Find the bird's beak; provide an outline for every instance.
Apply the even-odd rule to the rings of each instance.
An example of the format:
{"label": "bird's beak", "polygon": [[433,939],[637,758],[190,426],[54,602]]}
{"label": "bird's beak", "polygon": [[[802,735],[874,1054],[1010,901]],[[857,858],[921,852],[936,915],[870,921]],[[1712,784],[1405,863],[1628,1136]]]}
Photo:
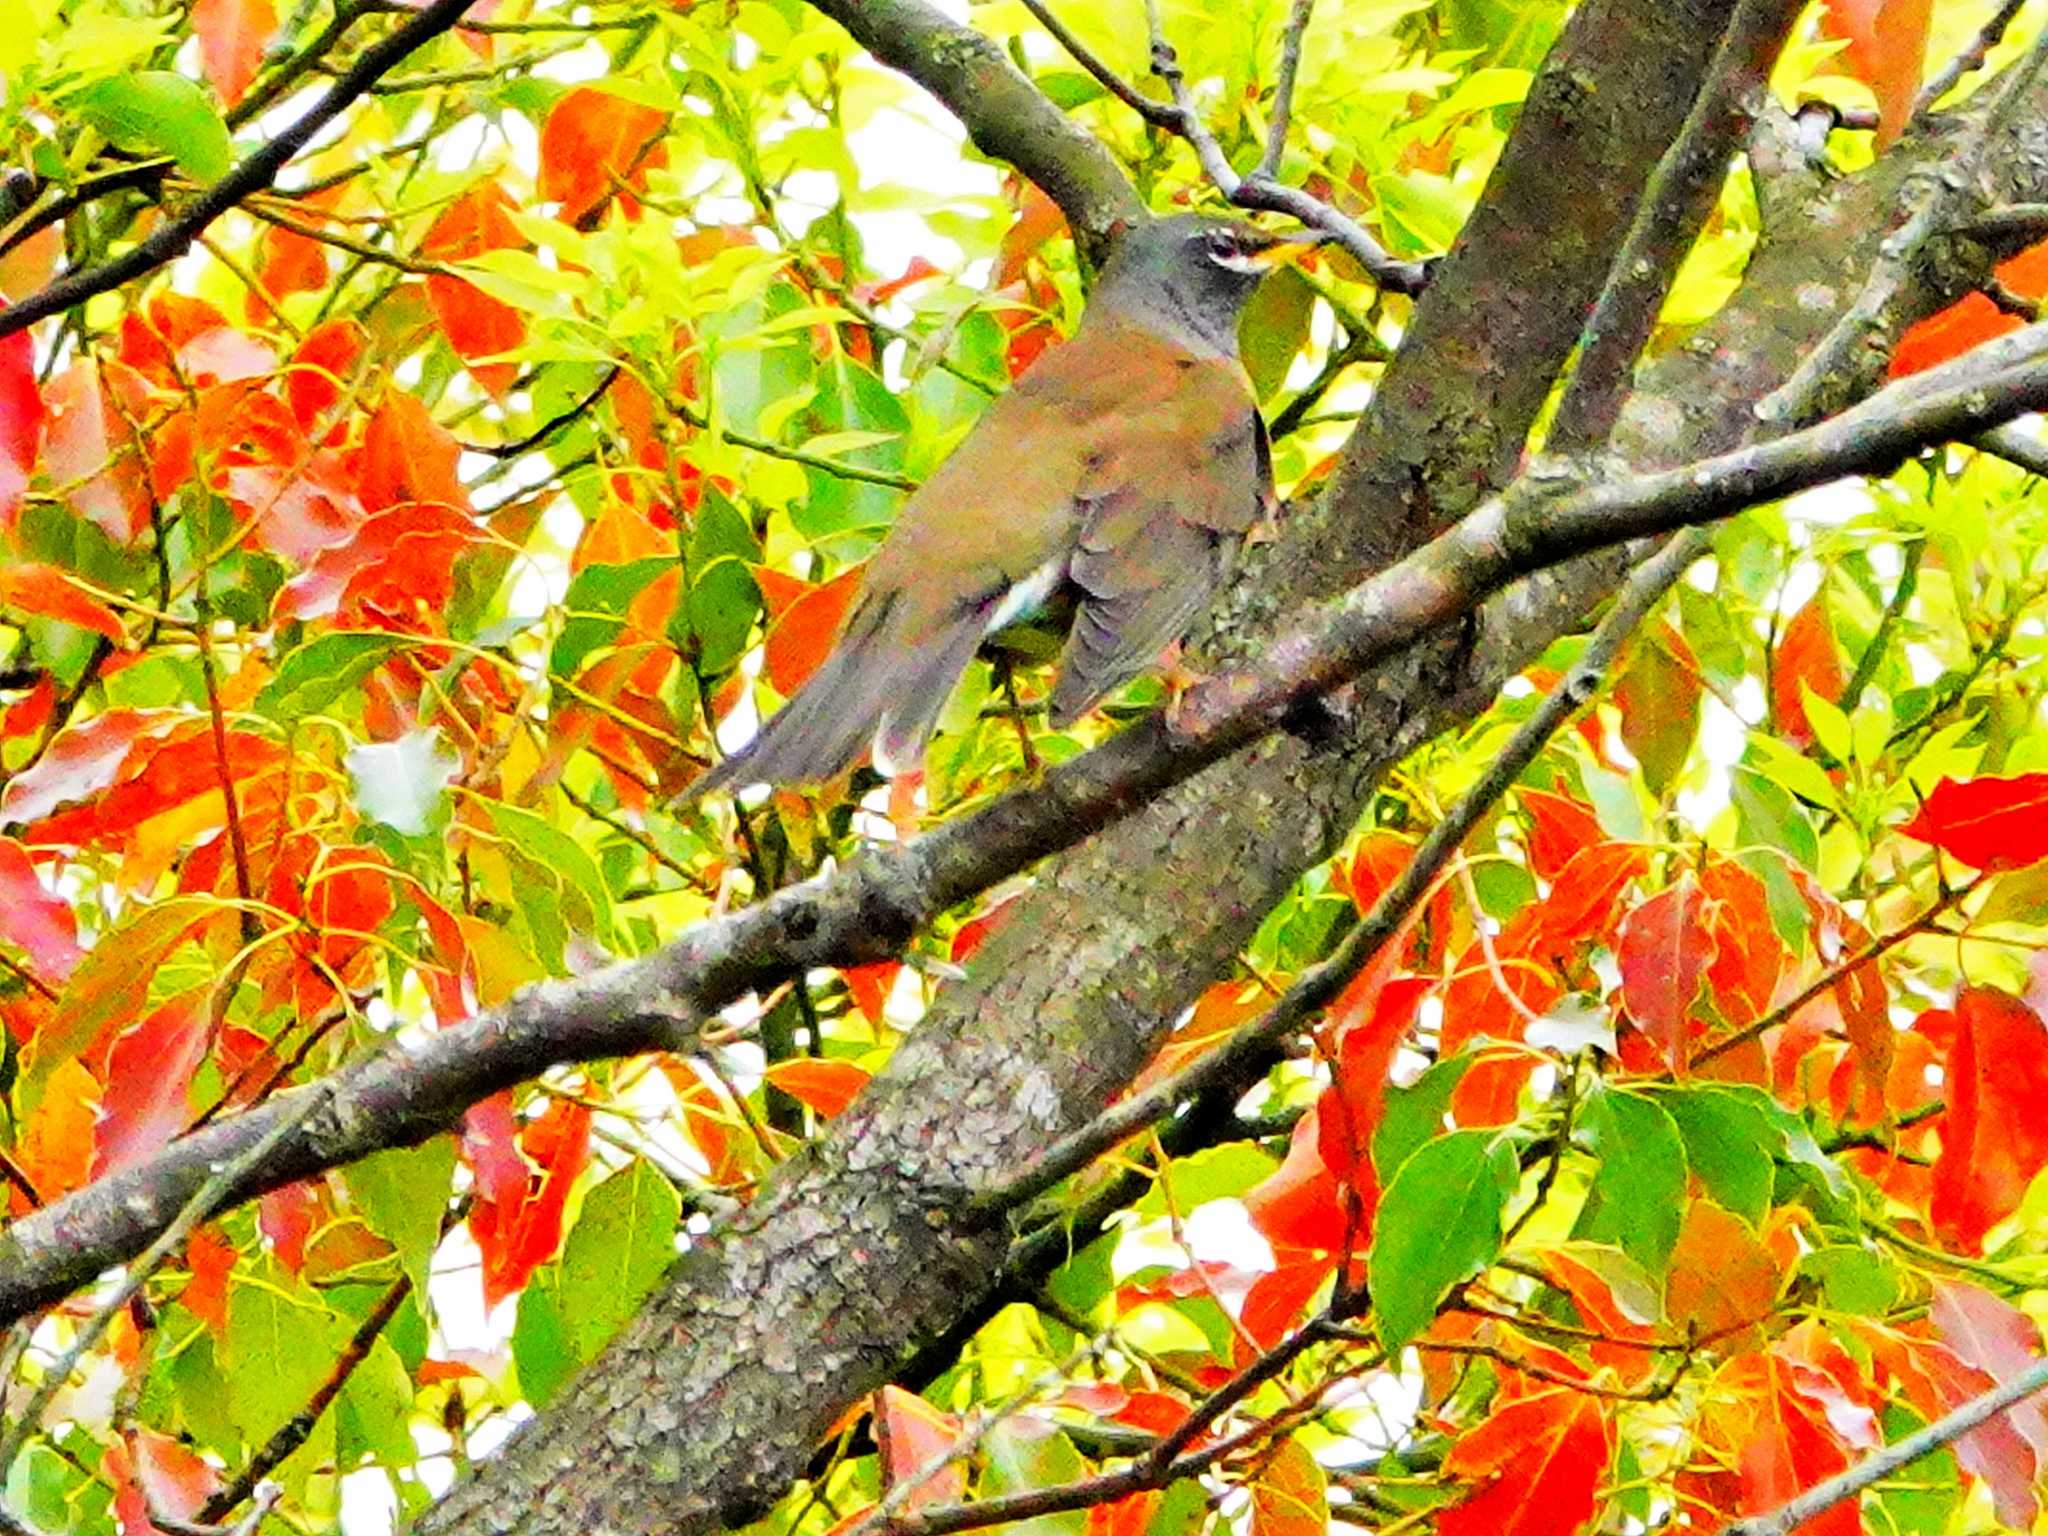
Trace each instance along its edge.
{"label": "bird's beak", "polygon": [[1250,255],[1249,262],[1264,270],[1269,271],[1294,263],[1307,252],[1328,243],[1331,238],[1328,234],[1318,231],[1305,233],[1280,240]]}

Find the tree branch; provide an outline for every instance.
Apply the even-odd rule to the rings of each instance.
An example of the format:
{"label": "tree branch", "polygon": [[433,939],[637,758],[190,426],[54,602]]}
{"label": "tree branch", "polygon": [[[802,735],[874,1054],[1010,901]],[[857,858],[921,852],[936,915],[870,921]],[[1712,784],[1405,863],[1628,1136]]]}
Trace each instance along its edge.
{"label": "tree branch", "polygon": [[811,0],[815,8],[839,23],[881,62],[908,75],[955,114],[981,153],[1008,163],[1036,184],[1061,208],[1082,247],[1094,260],[1103,257],[1116,227],[1148,218],[1145,207],[1119,165],[1098,139],[1068,118],[980,30],[954,21],[923,0]]}
{"label": "tree branch", "polygon": [[2037,1361],[2013,1379],[1973,1399],[1835,1476],[1828,1478],[1773,1511],[1735,1522],[1725,1527],[1725,1536],[1788,1536],[1801,1525],[1936,1450],[1944,1448],[2010,1408],[2048,1388],[2048,1359]]}
{"label": "tree branch", "polygon": [[129,250],[94,267],[70,270],[0,313],[0,338],[147,274],[183,255],[212,223],[250,195],[270,187],[286,165],[324,128],[395,66],[429,40],[451,29],[473,0],[432,0],[402,25],[366,49],[308,111],[249,154]]}

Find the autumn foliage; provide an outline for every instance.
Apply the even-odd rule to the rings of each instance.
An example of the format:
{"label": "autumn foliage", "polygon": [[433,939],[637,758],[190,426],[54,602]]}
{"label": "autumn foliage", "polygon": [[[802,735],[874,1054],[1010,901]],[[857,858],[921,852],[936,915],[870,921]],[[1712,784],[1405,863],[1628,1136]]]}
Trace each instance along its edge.
{"label": "autumn foliage", "polygon": [[[739,808],[675,797],[821,664],[902,495],[1079,313],[1081,272],[1053,203],[1013,178],[958,197],[859,190],[858,136],[908,98],[805,7],[779,0],[586,13],[503,0],[407,62],[380,99],[213,229],[196,255],[0,342],[0,1169],[16,1219],[160,1157],[178,1137],[561,978],[653,951],[697,920],[971,808],[1161,700],[1149,679],[1070,733],[1044,730],[1033,656],[977,661],[918,784],[854,780]],[[1032,1207],[1061,1255],[949,1365],[889,1387],[843,1424],[772,1530],[815,1536],[982,1499],[1047,1490],[1027,1536],[1194,1536],[1225,1516],[1260,1536],[1315,1536],[1333,1522],[1461,1536],[1712,1529],[1783,1502],[2039,1357],[2048,1210],[2048,732],[2042,725],[2045,520],[2018,469],[1962,450],[1909,465],[1844,517],[1760,507],[1718,530],[1712,560],[1638,633],[1609,687],[1508,791],[1391,939],[1230,1114],[1129,1143]],[[884,963],[793,978],[695,1054],[563,1065],[465,1107],[459,1131],[294,1182],[199,1225],[112,1319],[7,1471],[5,1497],[49,1531],[190,1529],[254,1466],[278,1482],[276,1530],[334,1529],[348,1496],[415,1513],[448,1478],[450,1445],[551,1403],[715,1218],[743,1217],[766,1179],[859,1096],[933,996],[1013,914],[998,890]],[[176,16],[80,5],[9,60],[8,132],[40,188],[0,229],[0,292],[17,305],[56,275],[147,237],[168,196],[217,179],[294,90],[306,25],[261,0],[201,0]],[[1475,7],[1336,4],[1357,49],[1305,76],[1303,113],[1381,158],[1314,172],[1406,258],[1440,254],[1509,130],[1533,61],[1521,24]],[[1564,640],[1470,727],[1422,747],[1174,1032],[1140,1088],[1203,1059],[1330,950],[1578,653]],[[1313,488],[1346,430],[1301,385],[1355,405],[1378,367],[1371,347],[1333,361],[1317,304],[1398,333],[1410,305],[1334,259],[1262,296],[1246,350],[1271,415],[1283,490]],[[2048,1478],[2048,1415],[2026,1406],[1803,1528],[1831,1535],[2034,1525]],[[1864,161],[1905,131],[1942,16],[1927,0],[1825,4],[1787,71],[1871,118]],[[1908,375],[2023,323],[1978,294],[1909,331],[1891,366]],[[1163,167],[1085,77],[1015,54],[1155,180]],[[32,1383],[94,1314],[90,1291],[53,1310],[5,1368]],[[1238,18],[1188,48],[1188,68],[1261,100]],[[1753,241],[1755,200],[1729,194],[1714,238]],[[2023,298],[2048,292],[2040,247],[2000,269]],[[125,199],[49,214],[86,179],[112,176]],[[1687,269],[1673,311],[1712,309],[1712,273]],[[908,212],[917,253],[896,252],[867,216]],[[1200,1469],[1137,1477],[1162,1444]],[[1562,8],[1520,6],[1547,39]]]}

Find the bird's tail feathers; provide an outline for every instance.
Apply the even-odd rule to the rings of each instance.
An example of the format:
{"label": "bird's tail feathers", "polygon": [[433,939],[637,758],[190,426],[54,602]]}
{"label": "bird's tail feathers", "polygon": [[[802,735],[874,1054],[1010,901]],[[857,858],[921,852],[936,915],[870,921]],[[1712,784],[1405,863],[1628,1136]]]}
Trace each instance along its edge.
{"label": "bird's tail feathers", "polygon": [[892,774],[919,762],[940,713],[980,641],[983,624],[971,609],[955,622],[907,648],[885,623],[873,625],[863,634],[849,634],[780,710],[768,718],[752,741],[701,776],[686,793],[691,799],[714,790],[764,783],[780,786],[829,779],[855,765],[865,747],[873,746],[878,770]]}

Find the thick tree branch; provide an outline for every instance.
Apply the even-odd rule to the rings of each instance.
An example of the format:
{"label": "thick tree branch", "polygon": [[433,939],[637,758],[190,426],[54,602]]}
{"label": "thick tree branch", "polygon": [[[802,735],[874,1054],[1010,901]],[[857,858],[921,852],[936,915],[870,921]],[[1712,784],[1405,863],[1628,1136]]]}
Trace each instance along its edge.
{"label": "thick tree branch", "polygon": [[910,76],[956,115],[981,153],[1009,164],[1035,183],[1061,208],[1081,245],[1094,259],[1101,259],[1117,226],[1149,216],[1129,180],[1102,143],[1063,114],[980,30],[954,21],[923,0],[811,0],[816,8],[839,23],[880,61]]}

